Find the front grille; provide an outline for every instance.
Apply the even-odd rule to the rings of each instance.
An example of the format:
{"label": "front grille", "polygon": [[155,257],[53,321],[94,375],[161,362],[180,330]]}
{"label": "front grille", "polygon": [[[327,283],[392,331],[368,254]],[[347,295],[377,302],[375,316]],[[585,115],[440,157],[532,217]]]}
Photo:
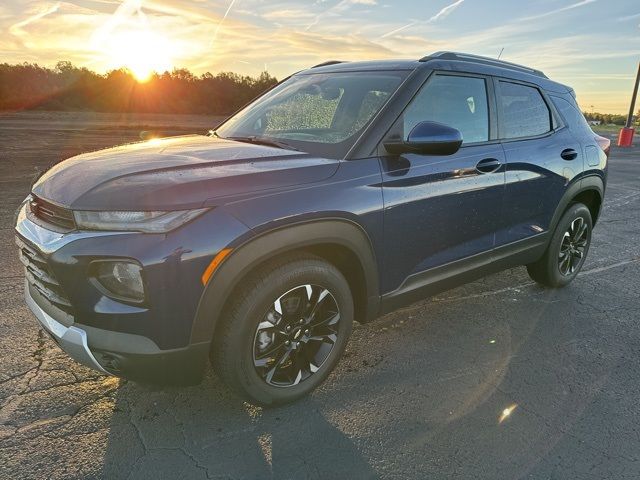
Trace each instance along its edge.
{"label": "front grille", "polygon": [[29,285],[33,288],[45,299],[59,309],[72,316],[72,308],[71,304],[58,281],[56,279],[46,260],[36,248],[28,244],[16,237],[16,243],[19,248],[19,257],[21,262],[25,268],[25,274]]}
{"label": "front grille", "polygon": [[53,225],[67,231],[75,230],[76,226],[72,211],[66,208],[57,205],[33,195],[29,202],[29,211],[32,216],[48,225]]}

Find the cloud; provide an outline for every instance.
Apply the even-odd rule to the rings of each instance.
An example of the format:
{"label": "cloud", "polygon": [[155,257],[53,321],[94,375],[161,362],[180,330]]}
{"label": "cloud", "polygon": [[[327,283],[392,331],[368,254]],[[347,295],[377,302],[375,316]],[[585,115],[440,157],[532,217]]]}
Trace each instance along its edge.
{"label": "cloud", "polygon": [[142,10],[142,0],[124,0],[115,11],[102,25],[99,29],[97,29],[92,37],[93,44],[102,43],[108,39],[115,29],[122,25],[130,26],[135,28],[146,27],[148,22],[146,16]]}
{"label": "cloud", "polygon": [[215,43],[220,28],[229,14],[231,10],[236,2],[236,0],[231,0],[228,5],[227,9],[226,9],[224,14],[218,23],[214,32],[214,34],[212,39],[211,44]]}
{"label": "cloud", "polygon": [[[305,30],[307,31],[319,23],[323,18],[332,17],[340,17],[348,10],[352,7],[358,5],[372,6],[377,4],[377,0],[342,0],[335,4],[329,7],[325,10],[316,15],[313,21],[306,26]],[[320,0],[317,4],[325,3],[326,0]]]}
{"label": "cloud", "polygon": [[[621,17],[617,19],[620,22],[625,22],[639,19],[640,17],[640,13],[636,13],[638,14],[634,14]],[[640,24],[638,24],[638,27],[640,27]]]}
{"label": "cloud", "polygon": [[271,21],[285,21],[292,20],[296,21],[305,19],[308,20],[316,17],[316,15],[306,9],[300,8],[289,8],[285,9],[268,11],[261,15],[261,17]]}
{"label": "cloud", "polygon": [[563,7],[532,16],[524,17],[520,19],[524,21],[538,19],[543,18],[557,14],[566,11],[581,7],[595,2],[598,0],[583,0],[576,3]]}
{"label": "cloud", "polygon": [[403,26],[397,28],[386,33],[379,38],[383,39],[392,36],[416,25],[421,24],[427,24],[434,23],[440,20],[445,18],[449,15],[462,4],[465,0],[457,0],[457,1],[445,7],[440,10],[426,21],[415,21],[408,23]]}
{"label": "cloud", "polygon": [[617,20],[621,22],[629,21],[633,20],[640,19],[640,13],[635,13],[637,14],[626,15],[618,18]]}
{"label": "cloud", "polygon": [[429,19],[428,23],[431,23],[447,17],[450,14],[464,2],[464,0],[459,0],[443,8],[437,13]]}
{"label": "cloud", "polygon": [[337,51],[343,60],[358,60],[385,57],[389,57],[398,54],[392,50],[358,36],[352,35],[331,36],[312,33],[310,32],[292,32],[281,37],[280,40],[285,42],[297,52],[305,52],[311,56],[317,56],[321,53],[321,59],[335,56]]}
{"label": "cloud", "polygon": [[39,8],[37,12],[25,19],[10,26],[9,29],[9,33],[16,36],[21,37],[27,35],[27,32],[23,28],[37,21],[46,16],[56,12],[60,7],[60,2],[50,5],[45,5]]}

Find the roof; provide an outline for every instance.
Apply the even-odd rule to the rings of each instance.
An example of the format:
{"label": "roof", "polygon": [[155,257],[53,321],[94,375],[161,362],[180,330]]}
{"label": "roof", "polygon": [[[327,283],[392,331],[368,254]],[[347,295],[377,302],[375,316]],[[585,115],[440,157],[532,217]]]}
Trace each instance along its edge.
{"label": "roof", "polygon": [[424,57],[420,59],[420,62],[427,62],[431,60],[447,60],[460,61],[485,65],[490,65],[511,70],[515,70],[544,78],[548,78],[542,71],[518,64],[498,59],[471,54],[447,51],[440,51]]}
{"label": "roof", "polygon": [[541,71],[533,68],[497,59],[464,53],[445,51],[431,54],[418,59],[406,59],[352,62],[345,62],[334,60],[322,63],[302,72],[302,74],[357,71],[392,70],[414,70],[420,68],[433,68],[464,72],[501,76],[535,83],[548,90],[564,93],[571,90],[571,88],[551,80]]}
{"label": "roof", "polygon": [[317,73],[332,72],[355,71],[390,70],[413,70],[420,66],[419,60],[409,60],[397,59],[395,60],[378,60],[368,61],[346,62],[334,60],[328,61],[312,67],[304,72],[309,73]]}

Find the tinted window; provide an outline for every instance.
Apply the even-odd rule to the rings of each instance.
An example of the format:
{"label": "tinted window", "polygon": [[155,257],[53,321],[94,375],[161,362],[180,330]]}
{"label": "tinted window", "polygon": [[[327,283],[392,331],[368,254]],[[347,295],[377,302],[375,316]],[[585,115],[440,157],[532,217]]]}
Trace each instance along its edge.
{"label": "tinted window", "polygon": [[413,128],[422,121],[435,121],[458,129],[462,134],[464,143],[470,143],[486,141],[489,139],[489,123],[486,85],[484,79],[471,77],[438,75],[429,80],[409,106],[404,114],[404,137],[406,138]]}
{"label": "tinted window", "polygon": [[591,128],[581,112],[577,106],[577,105],[562,98],[551,96],[551,98],[556,107],[568,123],[569,129],[576,129],[581,128],[586,129],[587,132],[591,132]]}
{"label": "tinted window", "polygon": [[513,83],[500,81],[500,90],[499,103],[501,110],[502,138],[515,138],[533,136],[543,134],[551,130],[551,117],[550,112],[539,91],[535,88]]}

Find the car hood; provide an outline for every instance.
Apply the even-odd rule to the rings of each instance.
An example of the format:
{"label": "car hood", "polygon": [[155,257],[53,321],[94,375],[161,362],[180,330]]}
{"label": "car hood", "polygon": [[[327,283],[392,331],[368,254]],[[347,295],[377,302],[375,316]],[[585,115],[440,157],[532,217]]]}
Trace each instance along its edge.
{"label": "car hood", "polygon": [[72,157],[56,165],[39,178],[33,187],[33,193],[42,198],[78,210],[175,210],[217,205],[229,199],[259,191],[287,187],[324,180],[335,173],[339,164],[338,160],[318,158],[306,153],[197,135],[154,140],[116,147]]}

